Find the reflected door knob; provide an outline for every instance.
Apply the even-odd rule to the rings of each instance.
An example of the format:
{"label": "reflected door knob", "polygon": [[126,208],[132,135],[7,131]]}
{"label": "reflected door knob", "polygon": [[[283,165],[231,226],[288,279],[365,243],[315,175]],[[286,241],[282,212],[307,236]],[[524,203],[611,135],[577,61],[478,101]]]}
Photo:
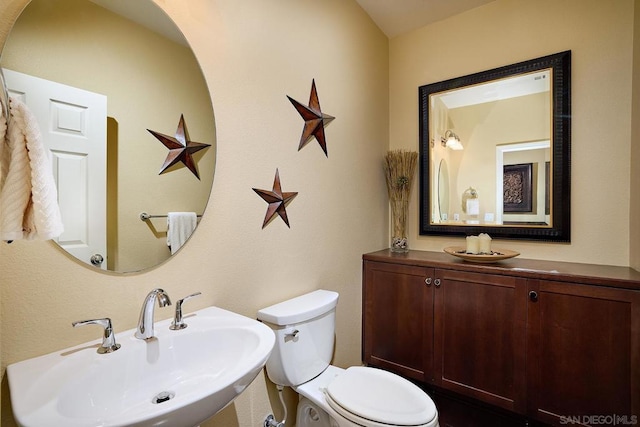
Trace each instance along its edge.
{"label": "reflected door knob", "polygon": [[104,259],[102,255],[100,254],[95,254],[91,256],[90,260],[91,264],[95,266],[99,266],[103,263]]}

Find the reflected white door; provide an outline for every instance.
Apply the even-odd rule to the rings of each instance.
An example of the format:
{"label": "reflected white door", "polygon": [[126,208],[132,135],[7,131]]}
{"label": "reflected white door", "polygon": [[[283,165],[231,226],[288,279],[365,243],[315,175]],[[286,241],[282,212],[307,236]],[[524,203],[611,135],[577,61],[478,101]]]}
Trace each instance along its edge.
{"label": "reflected white door", "polygon": [[[59,203],[64,227],[64,231],[57,241],[59,245],[80,260],[90,263],[95,254],[106,258],[106,144],[107,100],[106,96],[9,70],[3,69],[10,95],[22,100],[36,117],[42,134],[44,144],[52,154],[52,166],[57,187]],[[106,259],[100,264],[93,264],[100,268],[106,269]]]}

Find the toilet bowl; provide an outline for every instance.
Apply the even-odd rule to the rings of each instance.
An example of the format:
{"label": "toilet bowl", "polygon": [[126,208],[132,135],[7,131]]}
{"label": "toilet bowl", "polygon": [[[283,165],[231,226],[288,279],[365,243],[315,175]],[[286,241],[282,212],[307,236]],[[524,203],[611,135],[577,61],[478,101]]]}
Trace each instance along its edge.
{"label": "toilet bowl", "polygon": [[330,416],[318,405],[314,403],[305,397],[300,396],[296,418],[296,427],[339,427],[335,422],[332,426]]}
{"label": "toilet bowl", "polygon": [[335,316],[338,294],[330,291],[318,290],[266,308],[258,311],[258,319],[270,326],[276,334],[276,345],[266,365],[267,373],[271,381],[278,385],[291,387],[300,395],[296,423],[298,427],[439,427],[436,407],[428,395],[416,385],[398,375],[376,368],[356,366],[345,369],[330,365],[334,347]]}
{"label": "toilet bowl", "polygon": [[[437,411],[433,402],[421,389],[410,382],[394,374],[379,369],[358,366],[345,369],[330,365],[321,375],[293,389],[301,396],[298,410],[297,427],[352,427],[356,426],[373,427],[407,426],[418,427],[438,427]],[[301,403],[303,415],[315,415],[311,408],[321,415],[301,418]]]}

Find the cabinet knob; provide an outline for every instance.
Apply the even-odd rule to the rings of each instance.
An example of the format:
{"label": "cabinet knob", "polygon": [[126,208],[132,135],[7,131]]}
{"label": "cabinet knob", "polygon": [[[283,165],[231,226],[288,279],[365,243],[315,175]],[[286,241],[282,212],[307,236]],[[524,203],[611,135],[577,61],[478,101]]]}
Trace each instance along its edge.
{"label": "cabinet knob", "polygon": [[530,291],[529,294],[529,298],[532,302],[536,302],[538,299],[538,293],[535,291]]}
{"label": "cabinet knob", "polygon": [[436,287],[440,287],[441,283],[441,279],[437,278],[436,278],[434,282],[434,284]]}
{"label": "cabinet knob", "polygon": [[432,281],[432,279],[433,278],[429,277],[425,279],[425,282],[427,286],[431,285]]}

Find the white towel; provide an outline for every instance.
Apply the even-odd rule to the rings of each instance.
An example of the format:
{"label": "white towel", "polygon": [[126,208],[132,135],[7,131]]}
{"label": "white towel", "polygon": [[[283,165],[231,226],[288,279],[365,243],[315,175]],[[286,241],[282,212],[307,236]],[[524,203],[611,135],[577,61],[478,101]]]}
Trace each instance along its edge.
{"label": "white towel", "polygon": [[0,162],[1,171],[0,188],[0,240],[36,239],[41,240],[48,240],[59,236],[64,231],[57,199],[57,192],[48,151],[43,145],[40,131],[35,118],[26,105],[11,97],[10,104],[11,120],[5,134],[1,141],[4,145]]}
{"label": "white towel", "polygon": [[197,216],[195,212],[169,212],[167,218],[167,244],[171,250],[171,254],[176,253],[192,234],[196,227],[197,223]]}

